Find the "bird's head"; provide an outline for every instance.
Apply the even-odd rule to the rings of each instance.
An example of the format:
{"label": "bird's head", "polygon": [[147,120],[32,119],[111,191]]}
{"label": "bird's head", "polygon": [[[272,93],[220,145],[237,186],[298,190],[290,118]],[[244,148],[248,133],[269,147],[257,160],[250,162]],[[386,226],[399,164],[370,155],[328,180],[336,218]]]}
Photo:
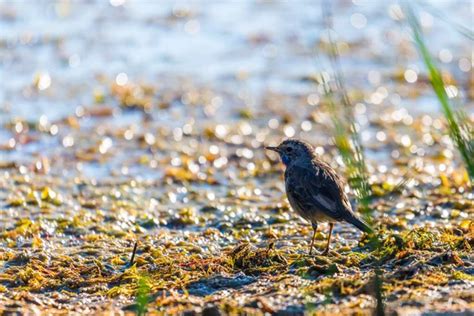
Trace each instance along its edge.
{"label": "bird's head", "polygon": [[295,139],[289,139],[284,141],[277,146],[276,147],[270,146],[265,147],[265,149],[274,151],[278,153],[283,163],[287,166],[296,161],[302,161],[300,162],[310,161],[314,156],[314,148],[307,142]]}

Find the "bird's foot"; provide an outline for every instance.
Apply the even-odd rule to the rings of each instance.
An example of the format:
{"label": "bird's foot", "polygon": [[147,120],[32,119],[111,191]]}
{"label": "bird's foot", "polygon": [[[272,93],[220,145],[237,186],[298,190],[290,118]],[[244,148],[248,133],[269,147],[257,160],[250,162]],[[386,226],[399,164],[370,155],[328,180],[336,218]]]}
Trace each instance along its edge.
{"label": "bird's foot", "polygon": [[329,253],[329,248],[327,248],[319,254],[322,256],[327,256]]}

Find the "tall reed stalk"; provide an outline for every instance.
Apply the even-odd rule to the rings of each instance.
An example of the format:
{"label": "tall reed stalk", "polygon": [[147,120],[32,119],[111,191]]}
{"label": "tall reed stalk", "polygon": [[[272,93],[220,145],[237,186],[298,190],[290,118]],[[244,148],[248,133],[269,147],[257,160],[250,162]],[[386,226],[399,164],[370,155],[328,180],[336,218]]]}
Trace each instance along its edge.
{"label": "tall reed stalk", "polygon": [[431,85],[441,106],[444,115],[448,124],[449,134],[463,159],[472,184],[474,180],[474,144],[472,132],[472,125],[468,118],[465,118],[462,113],[458,113],[454,111],[447,94],[440,70],[437,67],[430,53],[424,40],[421,27],[415,15],[411,6],[405,2],[405,9],[407,20],[411,28],[416,46],[428,71]]}
{"label": "tall reed stalk", "polygon": [[[357,198],[363,212],[367,214],[369,211],[369,203],[372,196],[372,192],[369,182],[363,149],[355,120],[353,106],[349,97],[344,83],[344,79],[339,60],[339,52],[336,44],[331,36],[332,24],[332,16],[330,10],[330,3],[323,2],[322,9],[324,19],[328,35],[329,44],[330,44],[329,54],[332,72],[334,77],[335,87],[333,88],[329,81],[328,83],[322,75],[322,83],[329,106],[331,118],[333,123],[335,144],[346,166],[346,172],[349,184],[353,190]],[[342,107],[342,111],[336,106],[334,101],[336,92],[340,96],[336,99],[341,101]]]}

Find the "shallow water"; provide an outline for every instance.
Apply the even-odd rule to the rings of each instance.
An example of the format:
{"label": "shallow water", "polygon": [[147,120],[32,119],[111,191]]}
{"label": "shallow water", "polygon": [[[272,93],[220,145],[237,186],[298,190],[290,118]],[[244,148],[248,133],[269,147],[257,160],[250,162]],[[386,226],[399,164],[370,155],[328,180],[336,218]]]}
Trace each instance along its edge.
{"label": "shallow water", "polygon": [[[40,1],[33,3],[7,1],[2,3],[2,16],[0,20],[1,60],[0,76],[4,78],[1,93],[2,103],[10,102],[11,111],[7,115],[38,119],[42,114],[53,120],[72,113],[77,105],[91,103],[90,91],[97,86],[96,75],[114,77],[124,72],[131,81],[143,80],[158,83],[165,77],[187,76],[194,81],[210,83],[235,93],[250,94],[255,107],[263,91],[270,90],[291,94],[306,93],[314,90],[313,84],[300,82],[299,78],[328,69],[327,58],[314,47],[315,41],[325,36],[320,5],[312,1],[299,1],[298,5],[282,1],[243,1],[227,3],[215,1],[203,6],[196,2],[162,2],[158,3],[134,1],[115,7],[107,3],[59,1],[55,3]],[[341,63],[350,86],[373,88],[366,82],[369,71],[385,85],[391,84],[386,76],[395,69],[413,67],[422,72],[423,66],[416,54],[401,55],[398,44],[408,36],[404,26],[389,17],[397,12],[396,4],[358,1],[354,3],[340,1],[333,9],[335,13],[334,27],[338,38],[347,43],[354,43],[356,48],[342,55]],[[430,13],[421,9],[421,20],[426,27],[426,37],[435,56],[444,48],[453,61],[441,65],[452,72],[458,80],[467,80],[468,73],[460,71],[458,64],[459,58],[471,58],[471,43],[453,27]],[[472,27],[471,14],[466,1],[444,1],[433,6],[420,6],[426,8],[435,7],[446,16],[460,24]],[[51,82],[47,90],[36,95],[27,89],[34,79],[35,74],[48,74]],[[439,108],[431,97],[430,106],[421,110],[428,112]],[[243,83],[234,78],[240,73],[249,77]]]}

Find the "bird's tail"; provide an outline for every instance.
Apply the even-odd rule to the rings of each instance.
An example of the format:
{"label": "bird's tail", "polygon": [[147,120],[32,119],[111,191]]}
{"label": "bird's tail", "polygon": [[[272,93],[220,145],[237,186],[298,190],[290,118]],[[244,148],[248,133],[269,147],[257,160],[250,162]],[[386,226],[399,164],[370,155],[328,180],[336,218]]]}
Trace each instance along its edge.
{"label": "bird's tail", "polygon": [[353,215],[354,216],[348,216],[345,220],[350,223],[356,227],[360,230],[369,234],[370,234],[374,232],[372,228],[364,221],[360,219]]}

